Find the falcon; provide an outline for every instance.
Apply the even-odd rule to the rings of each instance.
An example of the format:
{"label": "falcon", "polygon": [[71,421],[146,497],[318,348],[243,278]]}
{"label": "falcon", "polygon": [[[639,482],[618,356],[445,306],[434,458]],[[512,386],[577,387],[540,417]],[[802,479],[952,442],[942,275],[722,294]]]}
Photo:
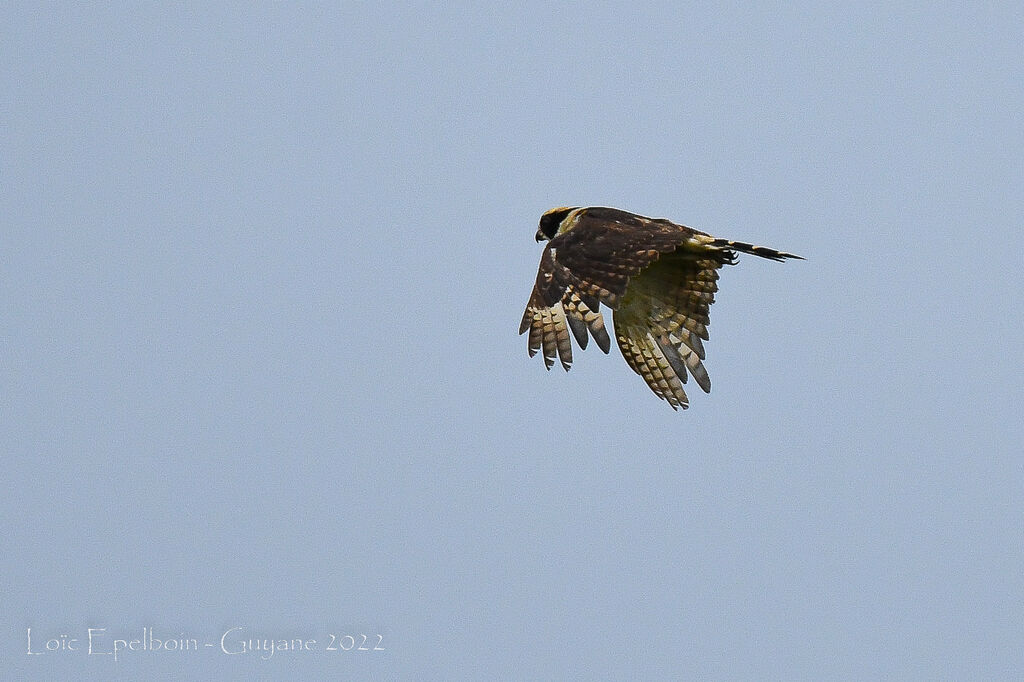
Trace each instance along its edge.
{"label": "falcon", "polygon": [[708,340],[709,310],[717,290],[718,270],[724,265],[737,264],[737,251],[781,262],[802,257],[760,246],[715,238],[703,232],[660,218],[650,218],[609,207],[559,207],[542,214],[535,240],[545,242],[536,282],[520,326],[520,335],[529,331],[528,348],[531,358],[540,350],[549,371],[557,358],[567,372],[572,362],[570,331],[581,349],[585,349],[591,336],[604,353],[610,352],[610,339],[600,305],[611,309],[615,338],[625,360],[659,398],[665,399],[674,410],[687,409],[689,402],[683,386],[690,376],[705,393],[710,393],[710,378],[703,364],[705,350],[702,341]]}

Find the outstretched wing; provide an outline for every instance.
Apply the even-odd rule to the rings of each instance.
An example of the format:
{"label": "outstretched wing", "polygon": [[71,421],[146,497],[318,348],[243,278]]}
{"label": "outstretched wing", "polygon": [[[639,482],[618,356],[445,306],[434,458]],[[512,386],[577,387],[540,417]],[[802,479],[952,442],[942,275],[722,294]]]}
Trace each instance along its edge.
{"label": "outstretched wing", "polygon": [[664,257],[633,278],[620,306],[614,313],[614,327],[619,348],[630,367],[641,376],[654,393],[665,400],[675,409],[688,408],[688,399],[683,387],[689,374],[706,393],[710,391],[710,378],[702,363],[705,353],[701,340],[708,340],[709,310],[717,290],[718,269],[725,263],[724,256],[714,257],[682,249]]}
{"label": "outstretched wing", "polygon": [[542,256],[536,283],[520,327],[520,333],[530,332],[528,344],[531,357],[541,350],[549,370],[557,356],[567,371],[572,361],[571,331],[581,348],[586,348],[589,332],[605,353],[609,351],[610,341],[599,307],[602,302],[615,310],[626,295],[631,279],[653,263],[664,253],[671,253],[687,240],[698,239],[703,243],[711,243],[712,238],[689,228],[663,220],[650,219],[611,208],[585,208],[570,214],[571,227],[549,241]]}
{"label": "outstretched wing", "polygon": [[599,347],[606,353],[610,351],[610,339],[602,316],[599,310],[599,299],[582,291],[566,277],[562,267],[555,260],[555,252],[549,245],[543,253],[536,283],[529,301],[520,326],[520,335],[529,330],[528,347],[531,358],[542,348],[545,365],[549,370],[558,356],[564,369],[568,370],[572,362],[572,346],[569,337],[570,329],[581,349],[585,349],[589,339],[588,333],[593,336]]}

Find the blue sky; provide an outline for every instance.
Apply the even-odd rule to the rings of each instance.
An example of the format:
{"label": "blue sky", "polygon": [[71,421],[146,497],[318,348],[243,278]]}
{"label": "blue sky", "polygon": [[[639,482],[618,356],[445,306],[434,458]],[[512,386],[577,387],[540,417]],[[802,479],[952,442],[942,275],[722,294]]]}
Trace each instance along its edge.
{"label": "blue sky", "polygon": [[[9,678],[543,679],[1000,678],[1024,669],[1024,430],[1019,419],[1022,261],[1016,244],[1024,201],[1023,11],[1016,5],[792,3],[786,7],[681,4],[521,5],[39,5],[24,2],[0,9],[0,254],[0,435],[5,461],[2,664]],[[546,372],[516,333],[541,253],[532,238],[541,212],[556,205],[611,205],[803,255],[807,261],[779,264],[748,257],[723,272],[706,350],[714,389],[679,414],[655,398],[615,352],[578,352],[572,372]],[[214,643],[235,626],[254,639],[317,639],[316,651],[227,656],[215,646],[194,652],[144,651],[120,658],[71,652],[27,653],[26,636],[84,638],[90,627],[127,640],[142,633]],[[386,652],[329,652],[330,639],[380,633]]]}

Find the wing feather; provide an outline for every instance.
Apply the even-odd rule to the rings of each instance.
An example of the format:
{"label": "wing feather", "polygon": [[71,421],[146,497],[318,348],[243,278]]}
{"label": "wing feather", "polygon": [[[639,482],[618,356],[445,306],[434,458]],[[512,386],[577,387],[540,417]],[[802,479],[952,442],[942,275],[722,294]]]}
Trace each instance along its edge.
{"label": "wing feather", "polygon": [[588,327],[582,316],[578,310],[570,311],[566,305],[564,298],[562,304],[570,330],[581,350],[585,350],[589,341]]}
{"label": "wing feather", "polygon": [[624,358],[629,366],[638,374],[658,397],[664,399],[675,409],[688,408],[688,400],[679,375],[673,368],[670,361],[650,333],[644,333],[643,329],[630,327],[625,331],[619,331],[619,327],[616,323],[617,339]]}
{"label": "wing feather", "polygon": [[587,331],[592,335],[600,348],[607,354],[610,349],[610,338],[606,329],[603,318],[599,311],[599,302],[595,299],[578,294],[575,290],[570,287],[563,298],[563,306],[565,307],[567,316],[571,324],[575,319],[577,324],[582,323],[582,337],[578,333],[576,337],[581,349],[585,349],[587,344]]}
{"label": "wing feather", "polygon": [[674,408],[687,406],[682,386],[690,375],[704,392],[710,392],[711,382],[703,363],[705,352],[700,339],[707,339],[708,312],[717,288],[717,270],[723,262],[698,256],[683,250],[662,258],[633,279],[621,306],[614,312],[614,324],[619,345],[627,362],[645,381],[655,394],[669,402]]}

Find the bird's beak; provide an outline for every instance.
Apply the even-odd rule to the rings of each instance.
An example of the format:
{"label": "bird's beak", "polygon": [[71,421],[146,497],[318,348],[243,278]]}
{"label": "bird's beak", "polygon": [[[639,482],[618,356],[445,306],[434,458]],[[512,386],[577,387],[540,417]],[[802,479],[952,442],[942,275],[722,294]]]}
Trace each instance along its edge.
{"label": "bird's beak", "polygon": [[535,241],[539,243],[540,242],[545,241],[547,238],[545,234],[539,229],[538,229],[535,236]]}

